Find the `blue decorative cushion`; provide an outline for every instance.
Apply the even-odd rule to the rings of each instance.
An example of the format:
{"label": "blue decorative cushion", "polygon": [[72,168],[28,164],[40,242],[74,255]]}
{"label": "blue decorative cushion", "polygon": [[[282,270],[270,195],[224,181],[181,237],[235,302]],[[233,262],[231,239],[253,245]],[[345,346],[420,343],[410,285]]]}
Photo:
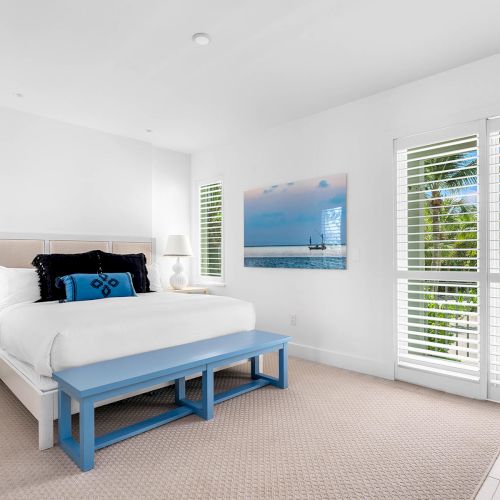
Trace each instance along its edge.
{"label": "blue decorative cushion", "polygon": [[64,302],[93,300],[114,297],[119,297],[136,296],[132,280],[131,274],[127,272],[125,273],[110,273],[88,274],[73,274],[56,278],[56,286],[59,288],[65,288],[66,296]]}

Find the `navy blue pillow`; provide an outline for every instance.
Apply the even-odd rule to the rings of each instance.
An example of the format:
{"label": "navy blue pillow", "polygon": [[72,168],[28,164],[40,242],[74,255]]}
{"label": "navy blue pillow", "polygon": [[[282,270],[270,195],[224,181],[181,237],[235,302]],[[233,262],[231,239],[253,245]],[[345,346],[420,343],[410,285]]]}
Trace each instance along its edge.
{"label": "navy blue pillow", "polygon": [[132,280],[130,273],[101,273],[97,274],[73,274],[56,278],[56,286],[59,288],[65,288],[66,296],[64,302],[93,300],[114,297],[119,297],[136,296]]}
{"label": "navy blue pillow", "polygon": [[[36,256],[32,263],[38,272],[41,297],[41,302],[46,301],[63,300],[65,297],[64,288],[58,289],[55,284],[57,277],[80,273],[96,273],[100,272],[98,251],[90,251],[90,252],[75,254],[40,254]],[[128,271],[126,269],[118,271]]]}
{"label": "navy blue pillow", "polygon": [[106,273],[118,273],[129,272],[132,277],[134,288],[137,293],[141,293],[150,292],[150,285],[146,265],[146,258],[143,253],[135,254],[114,254],[101,251],[97,251],[99,260],[99,272]]}

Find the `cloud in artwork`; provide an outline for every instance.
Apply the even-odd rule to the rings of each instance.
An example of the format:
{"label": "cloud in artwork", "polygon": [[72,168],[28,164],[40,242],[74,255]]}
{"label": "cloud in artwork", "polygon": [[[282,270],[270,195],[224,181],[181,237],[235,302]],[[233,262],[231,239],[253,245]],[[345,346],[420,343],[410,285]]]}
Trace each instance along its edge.
{"label": "cloud in artwork", "polygon": [[263,190],[263,194],[267,194],[275,192],[279,185],[272,185],[272,186]]}
{"label": "cloud in artwork", "polygon": [[323,214],[324,210],[338,207],[342,207],[341,240],[345,245],[346,211],[346,175],[333,175],[313,178],[302,181],[290,182],[266,186],[245,192],[244,221],[245,221],[244,244],[249,247],[262,246],[296,246],[307,245],[310,236],[317,239],[323,231]]}

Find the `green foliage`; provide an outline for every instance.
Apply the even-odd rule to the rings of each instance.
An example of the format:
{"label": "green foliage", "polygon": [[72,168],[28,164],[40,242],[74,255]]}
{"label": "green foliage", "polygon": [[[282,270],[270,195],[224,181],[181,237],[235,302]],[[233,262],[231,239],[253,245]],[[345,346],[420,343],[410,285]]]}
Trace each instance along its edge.
{"label": "green foliage", "polygon": [[[444,155],[424,160],[416,164],[421,166],[412,177],[412,183],[408,185],[409,201],[409,269],[422,269],[436,271],[476,270],[478,253],[477,236],[477,187],[476,158],[469,154],[457,154],[449,156]],[[433,352],[464,355],[464,352],[455,351],[453,347],[467,345],[468,334],[476,335],[469,322],[477,317],[473,313],[477,312],[477,295],[475,290],[459,283],[447,287],[435,282],[431,282],[427,285],[420,285],[420,291],[427,293],[418,295],[426,302],[415,303],[415,307],[424,308],[426,311],[411,311],[411,305],[409,313],[426,317],[415,321],[422,324],[421,333],[429,335],[437,335],[441,338],[426,336],[415,336],[414,338],[436,344],[431,346],[413,345],[416,347],[426,349],[431,357]],[[459,336],[459,341],[454,333],[442,328],[457,328],[464,330]]]}

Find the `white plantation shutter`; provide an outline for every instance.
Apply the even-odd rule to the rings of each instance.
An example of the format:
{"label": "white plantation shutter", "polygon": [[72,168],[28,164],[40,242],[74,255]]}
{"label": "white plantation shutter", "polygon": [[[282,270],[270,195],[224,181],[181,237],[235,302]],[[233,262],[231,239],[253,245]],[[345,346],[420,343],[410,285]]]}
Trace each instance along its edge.
{"label": "white plantation shutter", "polygon": [[489,380],[492,385],[500,387],[500,282],[492,282],[490,285],[490,334],[489,373]]}
{"label": "white plantation shutter", "polygon": [[446,282],[442,281],[398,279],[398,363],[403,366],[421,369],[435,373],[452,375],[471,380],[479,380],[479,323],[478,284],[473,282]]}
{"label": "white plantation shutter", "polygon": [[490,316],[489,355],[489,380],[497,392],[500,390],[500,119],[489,121],[489,170],[490,174],[489,213],[489,228],[490,286]]}
{"label": "white plantation shutter", "polygon": [[477,162],[478,156],[477,135],[416,148],[397,151],[397,214],[398,270],[415,271],[420,270],[455,271],[470,271],[478,269],[478,177]]}
{"label": "white plantation shutter", "polygon": [[396,148],[397,168],[396,247],[397,257],[397,360],[398,366],[475,381],[480,379],[479,225],[478,138],[475,133],[409,147]]}
{"label": "white plantation shutter", "polygon": [[201,278],[214,279],[216,280],[222,278],[222,262],[223,214],[223,197],[222,182],[218,181],[200,185],[199,192],[200,248],[199,273]]}

